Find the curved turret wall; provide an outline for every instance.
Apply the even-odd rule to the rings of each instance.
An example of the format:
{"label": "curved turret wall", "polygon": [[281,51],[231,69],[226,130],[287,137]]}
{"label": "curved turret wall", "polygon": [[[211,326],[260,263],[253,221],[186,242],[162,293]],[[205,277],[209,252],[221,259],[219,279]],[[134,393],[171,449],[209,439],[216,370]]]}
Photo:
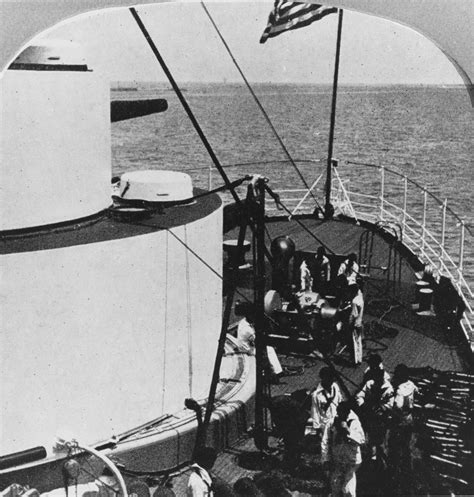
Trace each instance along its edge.
{"label": "curved turret wall", "polygon": [[[50,448],[59,431],[86,444],[99,441],[165,414],[180,410],[186,397],[203,398],[207,396],[221,323],[222,281],[206,264],[220,275],[222,268],[222,209],[219,202],[204,216],[174,227],[157,230],[154,224],[163,226],[165,214],[161,215],[138,235],[52,249],[6,253],[0,257],[2,280],[2,349],[0,371],[2,390],[0,447],[3,454],[40,445]],[[174,208],[171,217],[178,219],[187,211],[196,213],[196,206]],[[121,223],[108,220],[110,226],[104,231],[119,232]]]}
{"label": "curved turret wall", "polygon": [[[77,64],[77,52],[61,46],[45,53],[42,46],[24,62],[20,57],[16,67],[6,71],[0,82],[0,117],[1,131],[0,154],[0,230],[13,230],[64,222],[96,214],[110,205],[111,149],[110,126],[110,92],[108,84],[84,64]],[[62,66],[56,59],[63,57]]]}

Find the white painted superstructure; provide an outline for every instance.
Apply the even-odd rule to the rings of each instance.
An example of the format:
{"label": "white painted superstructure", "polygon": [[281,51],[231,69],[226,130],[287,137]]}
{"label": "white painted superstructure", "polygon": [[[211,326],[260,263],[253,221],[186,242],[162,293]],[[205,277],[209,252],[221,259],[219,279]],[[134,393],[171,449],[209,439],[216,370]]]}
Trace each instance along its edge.
{"label": "white painted superstructure", "polygon": [[[222,208],[187,225],[137,236],[50,250],[7,254],[0,257],[2,280],[2,359],[0,363],[1,391],[1,455],[40,445],[51,448],[58,433],[69,433],[86,443],[94,443],[127,430],[165,414],[182,410],[186,396],[201,399],[207,396],[221,322],[222,280],[196,257],[200,257],[220,274],[222,269]],[[187,244],[196,255],[192,254],[183,244]]]}
{"label": "white painted superstructure", "polygon": [[[41,46],[17,59],[25,67],[50,67],[50,70],[19,69],[6,71],[0,82],[0,117],[1,129],[0,162],[0,230],[22,229],[73,220],[95,214],[110,206],[111,149],[110,126],[110,91],[108,85],[92,70],[78,70],[73,68],[85,63],[76,52],[63,46],[53,51]],[[70,64],[71,70],[54,70],[64,64]],[[56,59],[60,53],[65,53],[61,61]]]}
{"label": "white painted superstructure", "polygon": [[[166,171],[142,171],[125,176],[121,186],[128,183],[134,199],[168,201],[165,209],[148,220],[147,226],[124,219],[95,218],[93,223],[75,223],[79,219],[96,214],[111,206],[110,91],[75,48],[61,44],[52,48],[39,46],[26,50],[1,79],[1,123],[0,231],[10,230],[2,240],[0,300],[2,312],[0,339],[0,456],[40,445],[51,451],[57,436],[75,438],[88,445],[99,442],[161,416],[182,410],[187,397],[202,399],[207,397],[221,324],[222,308],[222,207],[216,196],[191,206],[173,207],[168,202],[193,197],[193,185],[188,175]],[[67,225],[52,228],[47,225],[63,222]]]}

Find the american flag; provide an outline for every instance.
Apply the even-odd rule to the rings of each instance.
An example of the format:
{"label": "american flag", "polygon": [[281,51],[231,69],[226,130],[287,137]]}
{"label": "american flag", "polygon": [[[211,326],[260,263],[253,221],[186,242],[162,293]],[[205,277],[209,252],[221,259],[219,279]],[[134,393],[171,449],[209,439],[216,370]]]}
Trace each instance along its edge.
{"label": "american flag", "polygon": [[284,0],[275,0],[274,7],[269,16],[268,24],[264,31],[259,43],[264,43],[269,38],[274,37],[286,31],[306,26],[324,17],[329,14],[337,12],[337,8],[324,6],[316,4],[310,4],[298,2],[292,2]]}

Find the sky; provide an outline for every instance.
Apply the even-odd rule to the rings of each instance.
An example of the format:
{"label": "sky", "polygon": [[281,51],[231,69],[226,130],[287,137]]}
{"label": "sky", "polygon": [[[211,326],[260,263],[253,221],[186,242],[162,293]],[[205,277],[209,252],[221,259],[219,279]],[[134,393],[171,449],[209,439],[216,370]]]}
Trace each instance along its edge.
{"label": "sky", "polygon": [[[337,15],[330,15],[306,27],[288,32],[259,45],[259,39],[267,23],[272,3],[211,3],[207,7],[249,81],[258,82],[324,84],[332,82],[337,28]],[[435,45],[411,29],[376,17],[345,11],[344,17],[339,84],[462,84],[462,80],[453,66]],[[176,80],[183,82],[201,82],[214,81],[241,82],[240,77],[199,2],[179,4],[166,4],[138,7],[138,12]],[[90,14],[65,22],[47,34],[48,38],[64,38],[84,45],[88,54],[89,65],[112,81],[166,81],[165,77],[128,9],[116,9]]]}

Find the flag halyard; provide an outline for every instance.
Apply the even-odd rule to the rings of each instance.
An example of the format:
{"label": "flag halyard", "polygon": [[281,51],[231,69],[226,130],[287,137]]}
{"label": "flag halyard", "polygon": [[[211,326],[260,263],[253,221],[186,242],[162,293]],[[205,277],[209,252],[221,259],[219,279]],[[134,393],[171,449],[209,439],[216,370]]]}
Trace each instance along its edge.
{"label": "flag halyard", "polygon": [[268,38],[274,37],[286,31],[306,26],[332,13],[337,13],[337,8],[324,6],[317,4],[312,4],[297,2],[293,2],[285,0],[275,0],[274,8],[269,16],[268,23],[260,39],[260,43],[265,43]]}

